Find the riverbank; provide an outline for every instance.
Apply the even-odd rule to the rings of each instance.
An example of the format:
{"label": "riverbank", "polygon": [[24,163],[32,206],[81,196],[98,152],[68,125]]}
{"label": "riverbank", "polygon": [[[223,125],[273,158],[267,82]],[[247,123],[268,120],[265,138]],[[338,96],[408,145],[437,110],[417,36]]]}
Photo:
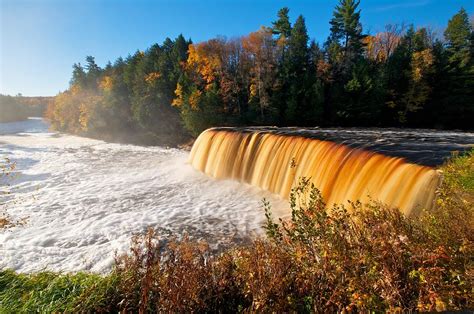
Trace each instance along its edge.
{"label": "riverbank", "polygon": [[190,136],[184,134],[171,134],[165,137],[163,136],[158,136],[144,130],[136,129],[114,130],[112,131],[105,128],[98,131],[91,131],[77,130],[79,131],[64,130],[52,127],[53,131],[61,132],[87,138],[104,141],[109,143],[124,144],[143,146],[157,146],[174,148],[189,147],[188,143],[192,142],[195,140]]}
{"label": "riverbank", "polygon": [[0,123],[8,123],[22,121],[26,120],[32,116],[41,116],[45,112],[47,104],[53,100],[53,97],[35,97],[13,96],[4,95],[0,94]]}
{"label": "riverbank", "polygon": [[[107,275],[84,273],[69,274],[48,272],[18,274],[4,269],[0,274],[0,309],[5,312],[32,311],[60,312],[90,311],[94,312],[133,311],[266,311],[395,311],[402,310],[435,311],[470,309],[474,308],[473,295],[474,211],[473,207],[474,185],[474,151],[465,155],[456,157],[440,168],[445,178],[437,194],[436,209],[413,219],[404,217],[397,211],[390,210],[376,203],[361,208],[356,203],[350,212],[341,209],[325,210],[317,193],[313,193],[313,201],[309,207],[292,205],[293,217],[291,224],[278,225],[271,220],[271,210],[267,207],[267,237],[258,239],[248,246],[238,246],[218,255],[213,255],[205,243],[183,239],[164,243],[152,231],[133,239],[130,253],[117,257],[113,271]],[[293,192],[295,197],[312,191],[304,182]]]}

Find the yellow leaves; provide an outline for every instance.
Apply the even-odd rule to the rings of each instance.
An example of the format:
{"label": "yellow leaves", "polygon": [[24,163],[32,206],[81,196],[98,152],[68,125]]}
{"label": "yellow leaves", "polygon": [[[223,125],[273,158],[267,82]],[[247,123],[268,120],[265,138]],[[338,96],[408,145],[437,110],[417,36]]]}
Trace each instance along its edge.
{"label": "yellow leaves", "polygon": [[79,112],[80,110],[79,118],[79,123],[81,126],[82,130],[88,131],[89,117],[90,113],[87,107],[83,102],[81,105],[80,103],[80,107]]}
{"label": "yellow leaves", "polygon": [[191,107],[193,110],[197,110],[199,107],[199,101],[202,94],[202,92],[198,90],[196,90],[192,92],[189,98],[189,103]]}
{"label": "yellow leaves", "polygon": [[194,70],[201,75],[205,82],[209,85],[216,79],[216,74],[221,72],[222,63],[220,59],[220,55],[221,47],[219,47],[220,43],[216,40],[211,40],[211,41],[199,43],[200,44],[191,44],[189,47],[187,65],[187,70]]}
{"label": "yellow leaves", "polygon": [[393,28],[392,31],[382,32],[379,33],[374,36],[368,36],[363,39],[366,49],[366,54],[368,58],[378,62],[385,62],[399,44],[401,39],[399,35],[393,32],[393,31],[397,32]]}
{"label": "yellow leaves", "polygon": [[161,77],[161,74],[158,72],[151,72],[145,76],[145,81],[149,84],[153,84],[157,79]]}
{"label": "yellow leaves", "polygon": [[376,37],[374,36],[369,35],[363,39],[363,43],[365,44],[366,48],[366,52],[369,57],[369,58],[374,59],[376,54],[375,51],[375,44]]}
{"label": "yellow leaves", "polygon": [[385,61],[387,59],[387,55],[383,49],[382,48],[382,41],[381,34],[378,34],[374,36],[368,36],[363,39],[363,41],[366,46],[366,53],[369,58],[376,61],[381,62]]}
{"label": "yellow leaves", "polygon": [[174,98],[172,102],[172,106],[181,107],[183,104],[183,90],[182,85],[178,83],[175,92],[176,98]]}
{"label": "yellow leaves", "polygon": [[[48,107],[47,112],[47,116],[55,129],[62,130],[74,133],[78,133],[89,130],[98,125],[103,125],[104,123],[101,118],[100,112],[103,107],[102,99],[103,95],[100,93],[82,90],[77,86],[73,85],[70,90],[59,94],[55,97],[53,102]],[[111,81],[106,79],[101,82],[104,88],[109,88],[108,84]]]}
{"label": "yellow leaves", "polygon": [[79,113],[78,120],[80,128],[80,131],[89,131],[93,125],[97,123],[100,117],[99,113],[101,104],[101,96],[96,95],[92,94],[84,94],[81,98],[77,99],[80,103],[79,104]]}
{"label": "yellow leaves", "polygon": [[441,300],[440,298],[436,298],[435,304],[436,310],[436,311],[440,312],[448,310],[447,309],[446,303]]}
{"label": "yellow leaves", "polygon": [[412,71],[413,79],[415,82],[419,82],[425,75],[433,64],[434,62],[434,58],[431,49],[426,49],[418,52],[414,52],[412,58]]}
{"label": "yellow leaves", "polygon": [[[180,107],[184,104],[184,93],[182,85],[178,83],[175,92],[176,98],[173,99],[172,104],[173,106]],[[202,92],[199,90],[194,90],[190,95],[188,100],[190,105],[191,109],[196,110],[200,109],[199,108],[199,103]]]}
{"label": "yellow leaves", "polygon": [[[81,89],[79,85],[75,84],[76,85],[72,85],[70,89],[70,93],[73,95],[76,95],[80,93],[81,91]],[[62,94],[64,94],[63,92]]]}
{"label": "yellow leaves", "polygon": [[258,92],[258,88],[256,84],[251,84],[250,87],[250,94],[251,98],[253,98],[257,96]]}
{"label": "yellow leaves", "polygon": [[397,104],[393,101],[387,101],[386,104],[389,108],[393,108],[392,109],[396,107]]}
{"label": "yellow leaves", "polygon": [[104,76],[102,80],[100,81],[99,85],[101,89],[108,92],[111,91],[111,90],[113,86],[113,81],[111,77],[109,76]]}

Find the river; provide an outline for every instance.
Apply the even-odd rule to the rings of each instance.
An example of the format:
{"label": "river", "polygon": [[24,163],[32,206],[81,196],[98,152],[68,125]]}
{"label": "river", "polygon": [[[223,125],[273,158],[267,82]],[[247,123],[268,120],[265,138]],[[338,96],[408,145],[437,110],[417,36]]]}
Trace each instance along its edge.
{"label": "river", "polygon": [[[228,180],[215,180],[192,168],[188,162],[189,151],[158,147],[147,147],[112,143],[49,131],[47,123],[40,118],[31,118],[25,121],[10,123],[0,123],[0,163],[4,163],[7,157],[17,164],[12,178],[1,177],[0,190],[10,190],[10,194],[0,194],[0,218],[5,218],[13,224],[0,229],[0,268],[10,268],[20,272],[28,272],[40,270],[108,272],[113,264],[115,253],[127,252],[132,235],[144,233],[149,227],[156,229],[163,239],[188,233],[193,239],[206,239],[215,250],[263,234],[264,213],[261,206],[263,198],[267,198],[273,206],[277,217],[288,215],[286,201],[256,187]],[[387,155],[400,156],[421,164],[434,165],[441,163],[454,150],[466,150],[474,144],[474,133],[442,132],[430,130],[370,129],[295,129],[287,128],[270,131],[300,134],[341,143],[350,146],[377,151]],[[262,131],[254,128],[247,131]]]}
{"label": "river", "polygon": [[14,177],[7,182],[4,177],[1,183],[10,185],[11,195],[0,195],[1,214],[17,225],[0,230],[0,268],[10,268],[20,272],[43,270],[73,271],[86,270],[97,272],[107,272],[113,264],[115,252],[127,252],[132,235],[145,232],[148,227],[152,227],[165,237],[187,233],[195,239],[206,239],[215,249],[261,234],[264,217],[261,202],[264,197],[271,201],[278,215],[283,214],[286,202],[279,198],[252,186],[231,181],[217,181],[193,169],[188,163],[188,152],[184,150],[116,144],[49,131],[47,123],[39,118],[31,118],[25,121],[10,123],[0,123],[0,163],[8,158],[17,163]]}

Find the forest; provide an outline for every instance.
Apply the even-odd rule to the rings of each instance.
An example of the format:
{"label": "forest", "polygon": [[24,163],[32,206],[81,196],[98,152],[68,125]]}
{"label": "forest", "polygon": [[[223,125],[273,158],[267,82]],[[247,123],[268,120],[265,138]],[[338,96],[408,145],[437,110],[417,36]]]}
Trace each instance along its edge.
{"label": "forest", "polygon": [[457,129],[472,129],[474,118],[474,41],[473,23],[462,7],[448,22],[443,34],[439,34],[429,27],[400,24],[390,24],[377,34],[366,34],[360,21],[361,13],[358,0],[342,0],[335,8],[330,23],[330,35],[323,44],[310,39],[302,14],[293,22],[286,7],[279,10],[274,22],[247,35],[235,38],[217,37],[203,42],[195,43],[181,35],[174,40],[167,38],[164,42],[106,64],[103,68],[97,65],[93,56],[87,56],[84,64],[74,64],[69,88],[55,97],[46,111],[54,129],[110,139],[171,145],[175,145],[197,135],[206,128],[217,126],[262,125],[291,126],[346,126]]}
{"label": "forest", "polygon": [[23,120],[28,119],[26,118],[34,116],[38,117],[43,115],[45,111],[48,104],[52,99],[51,97],[25,97],[21,95],[13,96],[6,95],[0,94],[0,112],[2,113],[0,116],[0,123],[11,122]]}

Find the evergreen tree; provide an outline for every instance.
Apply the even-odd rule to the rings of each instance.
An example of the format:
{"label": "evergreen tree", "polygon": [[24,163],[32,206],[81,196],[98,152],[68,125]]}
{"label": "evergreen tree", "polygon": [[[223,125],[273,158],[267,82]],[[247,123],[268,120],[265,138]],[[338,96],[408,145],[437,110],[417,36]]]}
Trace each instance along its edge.
{"label": "evergreen tree", "polygon": [[327,77],[325,77],[327,73],[327,64],[324,59],[324,53],[316,42],[312,39],[309,49],[309,64],[307,78],[307,83],[309,87],[306,97],[308,97],[309,108],[305,115],[308,119],[309,124],[321,125],[324,111],[324,94],[326,86]]}
{"label": "evergreen tree", "polygon": [[333,17],[330,22],[331,28],[331,33],[330,37],[331,41],[337,42],[341,45],[344,58],[346,62],[353,62],[362,55],[364,46],[363,42],[364,36],[362,33],[362,26],[360,22],[360,10],[357,9],[361,0],[340,0],[340,3],[336,7],[333,13]]}
{"label": "evergreen tree", "polygon": [[450,61],[459,63],[461,67],[465,66],[469,63],[471,43],[471,35],[472,31],[471,27],[467,13],[463,7],[462,9],[449,20],[448,25],[444,33],[445,38],[447,42],[447,47],[450,54]]}
{"label": "evergreen tree", "polygon": [[97,87],[97,81],[101,73],[102,69],[96,64],[95,59],[93,56],[87,56],[86,59],[86,63],[85,68],[87,71],[87,76],[86,74],[87,80],[87,84],[89,88],[93,88]]}
{"label": "evergreen tree", "polygon": [[439,114],[441,126],[472,128],[472,122],[474,119],[474,70],[473,31],[468,19],[467,12],[462,9],[450,19],[446,30],[444,34],[447,42],[447,51],[448,61],[446,69],[445,82],[443,87],[449,91],[439,102],[440,113]]}
{"label": "evergreen tree", "polygon": [[281,9],[277,12],[278,20],[274,22],[272,22],[273,28],[272,26],[273,34],[277,35],[281,38],[286,38],[290,37],[291,29],[291,25],[289,19],[289,8],[285,7]]}
{"label": "evergreen tree", "polygon": [[71,77],[70,84],[71,86],[76,85],[82,88],[87,86],[86,85],[87,79],[85,70],[84,69],[80,63],[74,63],[73,66],[72,79]]}
{"label": "evergreen tree", "polygon": [[300,15],[294,23],[288,43],[288,57],[287,61],[288,77],[288,84],[289,88],[288,93],[286,115],[287,123],[295,125],[302,123],[305,124],[308,122],[304,122],[309,106],[309,102],[306,96],[306,93],[310,87],[308,84],[309,51],[308,44],[309,36],[308,36],[304,18]]}
{"label": "evergreen tree", "polygon": [[355,119],[354,114],[359,109],[351,103],[355,96],[361,102],[365,95],[358,95],[365,92],[360,74],[361,69],[365,69],[364,65],[357,66],[359,62],[364,62],[363,57],[364,40],[365,36],[362,32],[362,26],[360,22],[360,11],[358,8],[360,1],[354,0],[340,0],[333,13],[333,17],[330,22],[330,35],[325,45],[327,54],[331,67],[332,74],[331,75],[334,79],[327,94],[326,104],[327,118],[338,123],[346,123],[351,120]]}
{"label": "evergreen tree", "polygon": [[279,35],[276,41],[277,69],[277,73],[272,95],[270,102],[271,102],[276,110],[277,124],[282,125],[286,125],[286,113],[288,104],[287,103],[289,87],[289,71],[288,48],[288,42],[291,35],[292,29],[288,14],[289,10],[286,6],[278,11],[277,15],[278,17],[277,21],[272,22],[273,26],[272,28],[273,34]]}

